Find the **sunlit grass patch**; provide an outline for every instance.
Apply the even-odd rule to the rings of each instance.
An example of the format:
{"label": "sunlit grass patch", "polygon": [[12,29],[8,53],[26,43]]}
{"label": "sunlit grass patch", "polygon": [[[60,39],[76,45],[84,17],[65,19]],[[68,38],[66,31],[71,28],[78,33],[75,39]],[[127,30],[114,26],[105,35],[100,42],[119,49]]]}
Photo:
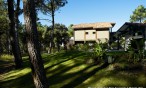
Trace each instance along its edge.
{"label": "sunlit grass patch", "polygon": [[128,82],[126,80],[122,79],[120,79],[112,77],[105,77],[101,78],[96,84],[95,82],[95,86],[99,87],[103,86],[101,87],[110,87],[108,86],[113,87],[117,87],[117,86],[121,87],[124,86],[122,87],[129,86],[130,86]]}
{"label": "sunlit grass patch", "polygon": [[1,77],[0,81],[6,81],[18,78],[29,73],[30,73],[31,69],[29,68],[25,68],[21,70],[13,70],[7,73],[1,75],[2,79]]}
{"label": "sunlit grass patch", "polygon": [[80,71],[86,68],[88,66],[86,65],[80,65],[75,67],[74,67],[63,73],[62,75],[70,74],[71,73],[75,73]]}
{"label": "sunlit grass patch", "polygon": [[122,71],[108,70],[108,68],[107,68],[105,69],[104,69],[97,71],[95,75],[93,75],[82,83],[83,84],[78,85],[77,88],[79,88],[84,87],[82,88],[89,87],[125,87],[136,86],[140,86],[145,88],[146,86],[146,74],[145,74],[141,72],[136,72]]}
{"label": "sunlit grass patch", "polygon": [[0,60],[9,61],[11,61],[13,57],[12,55],[5,54],[1,54],[3,55],[0,55]]}

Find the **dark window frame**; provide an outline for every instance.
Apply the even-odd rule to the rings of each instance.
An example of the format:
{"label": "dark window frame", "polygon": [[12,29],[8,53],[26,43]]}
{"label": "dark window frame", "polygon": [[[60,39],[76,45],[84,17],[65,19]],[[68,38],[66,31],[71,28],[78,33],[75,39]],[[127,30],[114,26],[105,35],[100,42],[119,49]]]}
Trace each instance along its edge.
{"label": "dark window frame", "polygon": [[87,32],[85,32],[85,34],[90,34]]}
{"label": "dark window frame", "polygon": [[91,33],[94,34],[96,34],[96,32]]}

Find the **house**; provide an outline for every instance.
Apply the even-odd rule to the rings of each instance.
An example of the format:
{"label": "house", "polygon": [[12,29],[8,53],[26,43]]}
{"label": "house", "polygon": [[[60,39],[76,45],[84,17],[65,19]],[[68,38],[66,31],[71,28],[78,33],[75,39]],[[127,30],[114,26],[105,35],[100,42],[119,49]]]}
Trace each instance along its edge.
{"label": "house", "polygon": [[103,42],[108,42],[110,38],[110,31],[112,31],[113,26],[114,28],[115,23],[103,22],[99,22],[95,23],[85,23],[81,24],[73,25],[74,33],[74,42],[75,44],[78,43],[94,42],[98,42],[96,43],[100,42],[105,43]]}
{"label": "house", "polygon": [[[118,49],[120,49],[120,43],[119,42],[121,38],[123,38],[125,43],[123,49],[126,50],[127,50],[129,45],[130,45],[132,39],[133,40],[134,39],[135,40],[139,43],[141,40],[142,39],[146,39],[146,23],[135,23],[127,22],[123,24],[119,29],[120,30],[117,30],[116,34],[118,41]],[[138,49],[138,46],[135,45],[135,49]],[[146,46],[145,48],[146,44],[145,46],[146,42],[144,45],[144,47],[146,51]]]}

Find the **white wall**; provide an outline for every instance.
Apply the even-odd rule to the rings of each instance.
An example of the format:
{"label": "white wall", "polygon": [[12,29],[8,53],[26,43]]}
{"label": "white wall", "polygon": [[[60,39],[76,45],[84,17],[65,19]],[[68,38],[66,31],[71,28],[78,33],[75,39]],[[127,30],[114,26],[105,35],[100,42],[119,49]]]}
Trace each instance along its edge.
{"label": "white wall", "polygon": [[[109,39],[109,30],[100,30],[102,31],[98,30],[97,31],[93,29],[88,29],[90,30],[76,30],[74,31],[75,41],[84,41],[85,38],[85,41],[89,41],[93,40],[94,41],[99,42],[98,39],[102,41],[100,42],[107,42]],[[88,34],[85,33],[88,32]],[[95,32],[95,34],[92,33]]]}
{"label": "white wall", "polygon": [[[84,35],[86,35],[86,40],[96,40],[96,30],[93,30],[89,29],[91,30],[86,30],[84,31],[89,33]],[[95,32],[95,34],[92,33]]]}
{"label": "white wall", "polygon": [[107,30],[103,31],[97,31],[97,38],[101,39],[99,38],[105,38],[109,39],[109,31]]}
{"label": "white wall", "polygon": [[84,41],[84,30],[76,30],[78,31],[74,31],[75,41]]}
{"label": "white wall", "polygon": [[[97,41],[98,39],[101,40],[102,43],[107,42],[108,42],[109,38],[109,30],[106,30],[102,31],[104,30],[100,31],[97,30]],[[97,42],[99,42],[98,40]]]}

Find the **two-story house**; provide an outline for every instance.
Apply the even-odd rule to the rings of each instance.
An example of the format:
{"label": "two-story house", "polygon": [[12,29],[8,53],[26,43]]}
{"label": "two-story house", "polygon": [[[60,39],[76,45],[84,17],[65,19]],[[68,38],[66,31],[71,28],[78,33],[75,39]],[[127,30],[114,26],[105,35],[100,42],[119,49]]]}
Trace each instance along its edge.
{"label": "two-story house", "polygon": [[110,38],[110,32],[114,26],[115,24],[116,23],[104,22],[98,22],[96,23],[88,23],[78,24],[73,26],[74,32],[74,40],[75,44],[78,43],[94,42],[98,42],[96,43],[100,42],[105,43],[103,42],[108,42]]}

